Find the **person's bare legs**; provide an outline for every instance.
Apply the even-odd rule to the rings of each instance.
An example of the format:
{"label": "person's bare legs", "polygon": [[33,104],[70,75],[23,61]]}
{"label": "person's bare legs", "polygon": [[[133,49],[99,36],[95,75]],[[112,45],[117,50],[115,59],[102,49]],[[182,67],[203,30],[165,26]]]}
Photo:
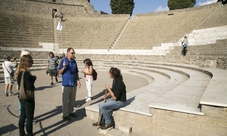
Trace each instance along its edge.
{"label": "person's bare legs", "polygon": [[55,76],[56,83],[58,83],[58,75]]}
{"label": "person's bare legs", "polygon": [[8,96],[8,93],[9,89],[8,91],[9,87],[9,84],[5,84],[5,95]]}
{"label": "person's bare legs", "polygon": [[53,76],[50,76],[51,80],[51,85],[53,85]]}
{"label": "person's bare legs", "polygon": [[13,95],[12,89],[13,87],[13,85],[9,85],[8,90],[9,88],[10,93],[9,94],[10,96]]}

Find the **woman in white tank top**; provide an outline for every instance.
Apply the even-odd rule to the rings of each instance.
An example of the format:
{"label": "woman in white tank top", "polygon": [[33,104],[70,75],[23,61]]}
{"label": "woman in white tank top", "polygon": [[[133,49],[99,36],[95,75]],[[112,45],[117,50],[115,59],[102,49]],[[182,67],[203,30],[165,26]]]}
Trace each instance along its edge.
{"label": "woman in white tank top", "polygon": [[83,61],[85,65],[85,67],[83,71],[82,70],[83,75],[84,73],[86,86],[88,93],[88,94],[85,101],[87,101],[85,102],[91,101],[92,93],[92,89],[93,75],[92,77],[93,71],[93,66],[92,61],[88,58]]}

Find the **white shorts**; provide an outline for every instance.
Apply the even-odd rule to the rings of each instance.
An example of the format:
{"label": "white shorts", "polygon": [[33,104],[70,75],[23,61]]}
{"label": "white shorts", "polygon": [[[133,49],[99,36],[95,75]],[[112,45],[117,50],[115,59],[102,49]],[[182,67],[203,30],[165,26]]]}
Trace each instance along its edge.
{"label": "white shorts", "polygon": [[14,77],[5,77],[5,84],[8,84],[13,85],[14,83]]}

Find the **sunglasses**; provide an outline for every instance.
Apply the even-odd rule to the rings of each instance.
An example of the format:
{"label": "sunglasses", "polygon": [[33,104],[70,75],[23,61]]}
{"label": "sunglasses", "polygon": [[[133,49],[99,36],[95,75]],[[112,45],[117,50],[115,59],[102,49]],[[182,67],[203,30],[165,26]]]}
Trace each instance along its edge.
{"label": "sunglasses", "polygon": [[76,53],[74,52],[69,52],[73,55]]}

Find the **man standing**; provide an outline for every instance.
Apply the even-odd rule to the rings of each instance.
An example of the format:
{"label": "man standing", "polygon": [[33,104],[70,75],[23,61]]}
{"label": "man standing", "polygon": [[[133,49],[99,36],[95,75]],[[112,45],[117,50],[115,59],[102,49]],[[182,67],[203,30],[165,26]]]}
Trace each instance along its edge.
{"label": "man standing", "polygon": [[57,68],[58,64],[58,60],[57,57],[55,57],[53,52],[49,52],[48,64],[47,65],[47,70],[50,76],[51,80],[51,85],[55,85],[53,83],[53,75],[55,78],[56,82],[58,82],[57,76],[58,74]]}
{"label": "man standing", "polygon": [[6,98],[9,94],[9,96],[13,95],[12,88],[13,88],[14,80],[14,74],[10,74],[13,73],[13,68],[17,67],[17,62],[15,57],[13,57],[14,63],[12,62],[10,62],[11,57],[10,56],[6,56],[4,59],[6,60],[2,63],[3,70],[4,68],[4,72],[5,88],[5,94]]}
{"label": "man standing", "polygon": [[74,109],[74,104],[76,96],[77,86],[80,88],[81,85],[79,79],[79,73],[76,61],[74,59],[75,52],[73,48],[72,49],[71,47],[67,49],[67,57],[63,58],[60,63],[58,68],[59,74],[62,74],[62,104],[63,116],[62,116],[64,121],[70,121],[69,116],[74,117],[78,117],[73,113]]}

